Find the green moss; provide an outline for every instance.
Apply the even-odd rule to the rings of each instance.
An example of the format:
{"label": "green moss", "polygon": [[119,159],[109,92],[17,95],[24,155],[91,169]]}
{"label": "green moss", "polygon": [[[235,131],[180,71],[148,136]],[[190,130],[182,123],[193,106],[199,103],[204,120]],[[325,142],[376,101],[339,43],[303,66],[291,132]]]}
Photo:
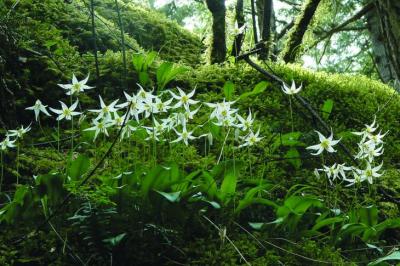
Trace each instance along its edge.
{"label": "green moss", "polygon": [[[153,10],[146,9],[128,1],[119,1],[121,13],[121,17],[125,32],[133,38],[145,49],[158,51],[162,59],[174,62],[181,62],[187,65],[195,66],[202,62],[202,54],[204,47],[198,37],[180,27],[177,23],[169,20],[163,15]],[[96,10],[103,16],[118,25],[118,19],[114,1],[110,0],[103,0],[96,3]]]}

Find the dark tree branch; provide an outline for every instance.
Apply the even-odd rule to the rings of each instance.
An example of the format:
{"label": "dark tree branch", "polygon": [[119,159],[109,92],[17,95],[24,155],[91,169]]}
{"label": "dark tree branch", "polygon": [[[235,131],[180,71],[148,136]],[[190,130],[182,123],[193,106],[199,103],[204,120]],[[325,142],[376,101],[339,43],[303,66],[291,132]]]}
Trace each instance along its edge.
{"label": "dark tree branch", "polygon": [[303,40],[304,35],[308,28],[308,27],[312,20],[319,4],[322,0],[310,0],[306,2],[306,3],[302,12],[297,16],[295,24],[291,31],[287,41],[286,46],[282,53],[282,59],[287,63],[294,62],[298,54],[299,48]]}
{"label": "dark tree branch", "polygon": [[359,28],[355,27],[351,28],[352,27],[346,27],[350,24],[360,19],[361,18],[370,11],[373,7],[373,3],[371,2],[363,7],[363,8],[347,20],[342,23],[339,25],[333,28],[327,32],[310,46],[309,49],[314,47],[320,42],[330,37],[337,32],[355,30],[362,30],[366,29],[363,27]]}
{"label": "dark tree branch", "polygon": [[276,40],[280,40],[294,25],[294,21],[292,20],[290,23],[286,24],[284,28],[276,35]]}
{"label": "dark tree branch", "polygon": [[[294,97],[299,104],[305,108],[311,115],[321,126],[325,131],[329,134],[332,130],[330,126],[326,124],[326,123],[318,114],[305,98],[295,93]],[[279,85],[283,85],[284,81],[280,78],[274,74],[267,71],[253,61],[251,60],[249,56],[247,56],[243,58],[249,65],[272,81],[279,84]],[[340,146],[343,151],[349,158],[353,163],[357,163],[351,153],[345,145],[341,142],[338,143],[339,147]]]}

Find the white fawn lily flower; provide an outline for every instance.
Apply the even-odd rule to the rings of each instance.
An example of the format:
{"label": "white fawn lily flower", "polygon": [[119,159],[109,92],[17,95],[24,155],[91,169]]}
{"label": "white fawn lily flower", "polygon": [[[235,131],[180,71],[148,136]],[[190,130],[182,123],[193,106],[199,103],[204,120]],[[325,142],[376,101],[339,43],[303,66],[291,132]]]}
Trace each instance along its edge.
{"label": "white fawn lily flower", "polygon": [[188,132],[185,125],[183,125],[182,130],[182,132],[179,132],[174,129],[173,129],[176,133],[178,136],[178,138],[170,142],[173,143],[178,142],[180,141],[182,141],[186,144],[184,145],[188,145],[188,141],[191,140],[196,139],[196,137],[192,136],[193,132],[193,131]]}
{"label": "white fawn lily flower", "polygon": [[388,132],[389,131],[385,132],[387,133],[381,134],[381,130],[378,134],[369,134],[367,135],[368,141],[365,143],[372,143],[376,145],[382,144],[383,143],[383,139]]}
{"label": "white fawn lily flower", "polygon": [[357,169],[356,171],[357,171],[360,176],[361,181],[366,180],[371,184],[373,184],[373,179],[376,178],[377,178],[383,175],[382,173],[378,173],[378,172],[381,168],[383,164],[383,163],[373,168],[369,162],[367,162],[367,166],[366,169],[362,170]]}
{"label": "white fawn lily flower", "polygon": [[118,99],[112,102],[111,104],[107,105],[104,102],[101,96],[99,95],[101,109],[90,109],[89,111],[94,113],[98,113],[98,116],[94,119],[99,120],[103,118],[107,120],[111,120],[111,113],[114,113],[119,109],[115,107],[118,101]]}
{"label": "white fawn lily flower", "polygon": [[226,117],[234,114],[237,113],[237,109],[232,109],[230,106],[236,102],[230,101],[226,102],[224,98],[223,102],[217,103],[203,103],[207,106],[214,109],[210,115],[210,120],[215,118],[219,119],[219,117]]}
{"label": "white fawn lily flower", "polygon": [[7,132],[7,136],[15,136],[17,138],[23,138],[24,135],[31,130],[31,125],[28,125],[28,127],[24,128],[23,124],[21,127],[15,130],[10,130]]}
{"label": "white fawn lily flower", "polygon": [[104,120],[100,120],[94,119],[93,122],[94,126],[83,130],[86,131],[95,131],[95,135],[94,140],[95,141],[99,133],[104,133],[107,137],[108,135],[107,127],[108,128],[112,126],[112,124],[110,121],[103,119]]}
{"label": "white fawn lily flower", "polygon": [[139,114],[144,111],[143,110],[141,107],[142,103],[135,94],[131,96],[125,92],[124,93],[127,101],[123,103],[116,106],[118,108],[124,108],[130,106],[129,112],[130,116],[136,117],[135,118],[138,123],[139,121]]}
{"label": "white fawn lily flower", "polygon": [[87,85],[86,84],[89,78],[89,73],[86,78],[80,81],[79,82],[74,74],[73,73],[72,82],[71,84],[59,84],[57,85],[66,90],[67,90],[66,95],[73,95],[81,93],[79,92],[84,92],[84,90],[88,90],[93,88],[95,88]]}
{"label": "white fawn lily flower", "polygon": [[336,166],[338,172],[342,177],[343,180],[346,180],[347,178],[346,172],[352,171],[353,169],[353,168],[349,166],[345,166],[347,165],[343,163],[344,164],[337,164],[337,168]]}
{"label": "white fawn lily flower", "polygon": [[156,96],[153,95],[152,92],[153,91],[149,92],[145,91],[141,85],[137,83],[137,85],[138,85],[140,89],[137,93],[136,96],[139,102],[140,101],[148,101],[150,99],[154,99]]}
{"label": "white fawn lily flower", "polygon": [[378,125],[375,126],[376,122],[376,116],[375,116],[373,121],[372,124],[368,125],[365,125],[365,127],[363,131],[357,132],[351,132],[355,135],[362,136],[362,142],[366,139],[368,135],[372,134],[378,127]]}
{"label": "white fawn lily flower", "polygon": [[40,112],[42,112],[48,116],[51,116],[48,112],[46,108],[47,108],[47,105],[43,105],[41,101],[38,99],[33,106],[25,108],[27,110],[33,110],[35,115],[35,120],[38,121],[38,119]]}
{"label": "white fawn lily flower", "polygon": [[333,149],[333,146],[340,142],[340,138],[339,140],[333,140],[333,133],[327,138],[320,133],[320,132],[315,130],[316,133],[318,134],[320,143],[318,144],[307,147],[306,149],[312,150],[316,150],[316,152],[314,153],[310,153],[313,155],[318,155],[322,153],[325,150],[330,153],[336,152],[337,151]]}
{"label": "white fawn lily flower", "polygon": [[326,175],[330,183],[332,184],[332,181],[339,177],[339,168],[338,170],[337,165],[336,163],[331,166],[329,166],[323,165],[323,169],[318,169],[321,170],[326,173]]}
{"label": "white fawn lily flower", "polygon": [[198,107],[198,108],[192,111],[190,111],[190,109],[185,110],[185,112],[183,114],[186,120],[191,120],[193,119],[195,114],[200,110],[201,106]]}
{"label": "white fawn lily flower", "polygon": [[126,124],[124,128],[122,130],[120,140],[121,141],[126,138],[130,138],[131,134],[137,130],[137,127],[131,126],[130,124]]}
{"label": "white fawn lily flower", "polygon": [[238,146],[238,148],[249,146],[252,146],[259,142],[264,137],[259,137],[260,129],[258,129],[258,130],[255,134],[253,131],[249,131],[251,132],[246,136],[241,138],[244,139],[244,143]]}
{"label": "white fawn lily flower", "polygon": [[173,98],[171,98],[168,100],[164,102],[158,97],[156,97],[155,100],[153,113],[164,113],[168,112],[169,109],[173,107],[170,106],[171,102],[172,104]]}
{"label": "white fawn lily flower", "polygon": [[16,140],[14,139],[15,140],[10,140],[10,136],[8,135],[7,135],[4,140],[0,142],[0,147],[1,151],[5,151],[9,148],[13,148],[16,147],[14,143],[15,143]]}
{"label": "white fawn lily flower", "polygon": [[250,110],[249,109],[249,113],[246,119],[245,119],[241,116],[238,113],[237,116],[238,121],[239,119],[240,124],[237,125],[238,128],[244,131],[246,131],[252,128],[253,123],[255,118],[252,117],[252,114]]}
{"label": "white fawn lily flower", "polygon": [[150,115],[157,112],[156,108],[153,102],[153,98],[146,98],[141,104],[139,108],[144,111],[144,117],[146,118],[150,117]]}
{"label": "white fawn lily flower", "polygon": [[366,179],[362,179],[363,177],[358,174],[358,169],[354,169],[353,174],[353,178],[346,178],[345,181],[348,182],[350,182],[345,186],[347,187],[352,186],[356,184],[358,184],[364,181]]}
{"label": "white fawn lily flower", "polygon": [[383,146],[377,147],[376,149],[375,145],[368,145],[368,148],[362,151],[364,152],[359,156],[360,159],[364,159],[364,158],[368,159],[369,162],[371,162],[376,158],[374,157],[378,157],[382,155],[384,151]]}
{"label": "white fawn lily flower", "polygon": [[167,129],[167,124],[163,123],[159,123],[154,117],[153,119],[153,125],[148,127],[143,126],[147,131],[149,135],[151,134],[155,134],[156,136],[160,135],[166,131]]}
{"label": "white fawn lily flower", "polygon": [[244,32],[246,28],[246,24],[245,24],[239,28],[237,24],[238,23],[236,23],[234,28],[232,32],[233,35],[236,36],[240,34],[244,34],[242,33]]}
{"label": "white fawn lily flower", "polygon": [[58,110],[50,107],[50,110],[55,113],[58,114],[57,120],[59,121],[65,118],[67,120],[71,120],[73,116],[79,115],[81,114],[80,112],[76,112],[75,110],[78,104],[78,100],[76,100],[74,104],[73,104],[69,107],[64,103],[60,101],[59,101],[61,105],[62,109]]}
{"label": "white fawn lily flower", "polygon": [[171,91],[169,91],[173,98],[179,101],[172,107],[174,108],[178,108],[182,106],[187,110],[189,110],[189,106],[192,105],[196,104],[200,101],[196,101],[191,99],[194,95],[195,93],[195,89],[193,89],[190,93],[186,94],[183,90],[178,87],[177,88],[179,92],[179,95],[177,95]]}
{"label": "white fawn lily flower", "polygon": [[115,126],[120,127],[122,126],[125,120],[125,117],[126,115],[119,116],[118,112],[114,112],[113,115],[113,119],[109,121],[113,127],[115,124]]}
{"label": "white fawn lily flower", "polygon": [[296,94],[300,92],[302,88],[302,85],[301,85],[297,88],[296,89],[296,85],[294,81],[295,80],[292,80],[292,84],[290,88],[286,83],[283,83],[282,90],[285,94],[292,95]]}

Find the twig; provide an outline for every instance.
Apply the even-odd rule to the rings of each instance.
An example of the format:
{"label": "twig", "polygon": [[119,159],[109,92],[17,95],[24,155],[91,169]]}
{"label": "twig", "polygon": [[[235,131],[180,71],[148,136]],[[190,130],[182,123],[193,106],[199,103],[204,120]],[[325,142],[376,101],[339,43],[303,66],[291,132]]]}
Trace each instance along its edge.
{"label": "twig", "polygon": [[[243,255],[233,242],[227,235],[224,236],[234,248],[236,251],[244,261],[247,265],[251,266],[251,264],[247,261]],[[218,231],[219,233],[221,230],[221,228],[217,226],[214,222],[210,220],[207,216],[203,215],[201,216],[205,219],[215,227]]]}

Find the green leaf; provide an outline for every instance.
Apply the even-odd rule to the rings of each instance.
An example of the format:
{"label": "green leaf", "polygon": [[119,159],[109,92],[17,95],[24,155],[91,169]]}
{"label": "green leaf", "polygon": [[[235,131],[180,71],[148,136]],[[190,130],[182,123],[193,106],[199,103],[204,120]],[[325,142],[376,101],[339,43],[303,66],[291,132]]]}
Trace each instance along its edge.
{"label": "green leaf", "polygon": [[228,101],[232,100],[235,88],[235,86],[233,82],[230,81],[226,81],[224,85],[223,90],[225,97]]}
{"label": "green leaf", "polygon": [[147,197],[150,190],[154,188],[157,182],[158,178],[163,177],[165,176],[165,172],[166,170],[162,167],[158,165],[156,166],[150,170],[150,172],[145,176],[141,185],[141,193],[143,197]]}
{"label": "green leaf", "polygon": [[204,178],[204,183],[202,184],[203,190],[204,194],[205,192],[212,200],[217,194],[217,185],[215,180],[213,176],[208,172],[207,171],[203,171],[202,174],[203,180]]}
{"label": "green leaf", "polygon": [[[260,203],[258,204],[268,205],[276,207],[277,205],[271,201],[270,201],[266,199],[258,198],[254,198],[256,194],[265,189],[271,186],[269,185],[271,184],[263,184],[265,185],[260,185],[251,189],[246,192],[245,197],[241,200],[239,202],[238,206],[235,210],[235,213],[239,213],[244,209],[253,204]],[[269,204],[266,203],[271,203]]]}
{"label": "green leaf", "polygon": [[13,202],[22,206],[24,202],[24,199],[26,195],[29,191],[29,187],[25,185],[21,186],[19,186],[15,192],[13,200]]}
{"label": "green leaf", "polygon": [[73,180],[79,180],[88,170],[90,166],[90,159],[86,156],[82,154],[81,154],[74,160],[70,164],[67,170],[67,175]]}
{"label": "green leaf", "polygon": [[222,162],[214,167],[211,173],[214,177],[221,177],[223,178],[220,190],[219,197],[226,204],[234,195],[236,191],[237,180],[241,170],[245,164],[241,161],[235,160],[228,160],[223,162]]}
{"label": "green leaf", "polygon": [[322,117],[326,120],[328,119],[332,111],[334,102],[333,101],[332,99],[329,99],[325,101],[321,109],[322,113]]}
{"label": "green leaf", "polygon": [[368,266],[372,266],[377,265],[382,262],[386,261],[391,260],[399,261],[400,259],[400,251],[396,251],[384,257],[382,257],[374,261],[369,263]]}
{"label": "green leaf", "polygon": [[266,223],[256,223],[250,222],[248,223],[250,227],[256,230],[261,230],[262,228],[265,224]]}
{"label": "green leaf", "polygon": [[143,71],[147,71],[148,69],[153,63],[157,55],[157,52],[153,51],[152,51],[146,55],[145,60],[143,66]]}
{"label": "green leaf", "polygon": [[240,95],[239,98],[240,99],[242,99],[259,94],[265,91],[269,84],[269,83],[265,81],[262,81],[258,83],[251,92],[246,92]]}
{"label": "green leaf", "polygon": [[181,193],[181,191],[166,193],[168,192],[164,192],[156,190],[155,191],[161,195],[169,201],[173,203],[174,202],[179,202]]}
{"label": "green leaf", "polygon": [[302,135],[302,133],[300,132],[292,132],[285,134],[281,135],[280,140],[282,145],[285,146],[301,146],[305,144],[299,141],[299,140]]}
{"label": "green leaf", "polygon": [[312,228],[312,230],[317,230],[325,226],[333,224],[340,222],[342,222],[344,219],[341,217],[331,217],[333,218],[328,218],[318,222]]}
{"label": "green leaf", "polygon": [[141,72],[143,70],[143,66],[145,58],[146,57],[142,54],[140,53],[136,53],[138,54],[134,54],[132,59],[133,65],[135,69],[137,72]]}
{"label": "green leaf", "polygon": [[139,82],[142,86],[146,86],[150,80],[149,77],[148,73],[146,72],[139,72]]}
{"label": "green leaf", "polygon": [[360,222],[372,227],[373,226],[377,224],[378,220],[378,211],[376,207],[377,206],[372,205],[367,207],[362,208],[358,211],[360,219]]}
{"label": "green leaf", "polygon": [[287,158],[289,163],[292,164],[295,169],[300,169],[302,162],[300,158],[300,154],[296,148],[292,148],[288,150],[284,157]]}
{"label": "green leaf", "polygon": [[109,244],[113,247],[115,247],[119,245],[119,244],[123,239],[126,235],[126,233],[124,233],[117,235],[117,236],[106,239],[105,239],[102,241]]}

